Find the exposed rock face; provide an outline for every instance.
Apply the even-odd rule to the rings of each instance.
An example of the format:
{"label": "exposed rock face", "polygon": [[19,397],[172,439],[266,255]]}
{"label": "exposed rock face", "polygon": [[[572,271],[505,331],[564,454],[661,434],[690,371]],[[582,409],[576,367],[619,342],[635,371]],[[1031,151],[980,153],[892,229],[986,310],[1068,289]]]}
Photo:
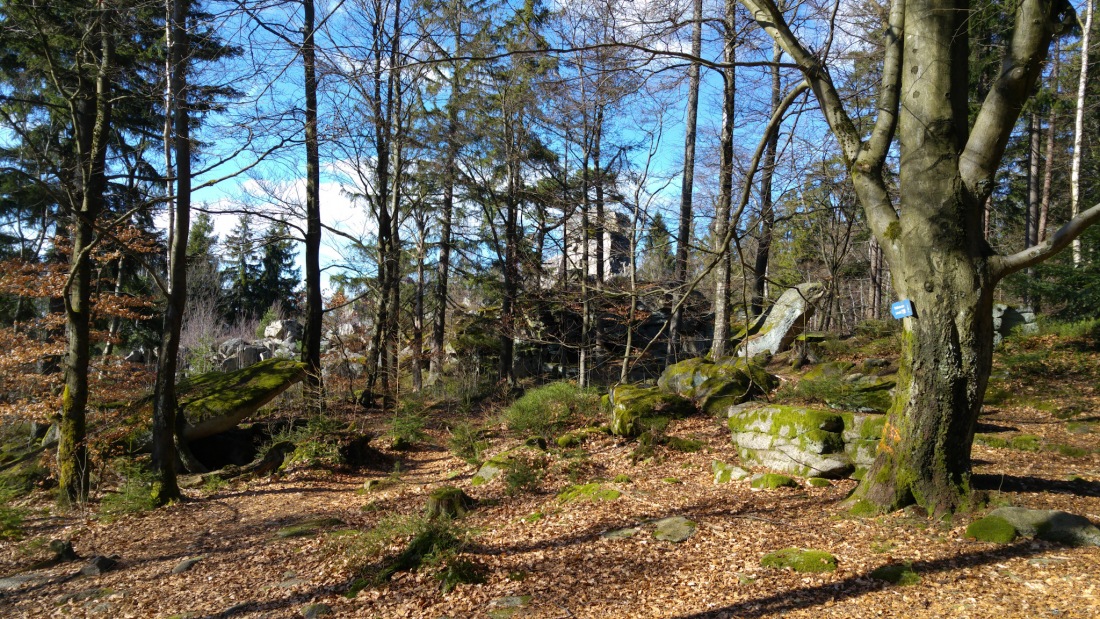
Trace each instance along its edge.
{"label": "exposed rock face", "polygon": [[1028,307],[1016,307],[1004,304],[998,303],[993,305],[994,344],[999,345],[1006,336],[1010,335],[1014,330],[1024,334],[1033,334],[1038,332],[1038,327],[1034,310]]}
{"label": "exposed rock face", "polygon": [[755,407],[741,407],[732,410],[728,423],[742,461],[756,463],[773,470],[805,477],[839,478],[849,476],[860,478],[873,461],[885,421],[885,415],[838,412],[793,406],[772,405]]}
{"label": "exposed rock face", "polygon": [[739,355],[751,358],[762,353],[774,354],[786,349],[804,330],[809,319],[815,311],[815,305],[825,294],[825,285],[818,282],[810,282],[796,286],[784,292],[770,310],[764,323],[756,329],[750,329],[739,350]]}
{"label": "exposed rock face", "polygon": [[303,326],[295,320],[276,320],[268,325],[264,331],[264,338],[268,338],[285,341],[300,341],[304,330]]}
{"label": "exposed rock face", "polygon": [[704,412],[715,414],[732,405],[739,404],[759,395],[768,393],[778,385],[778,379],[750,360],[730,357],[714,363],[701,358],[689,359],[673,365],[666,369],[658,381],[658,386],[663,392],[675,394],[693,401]]}

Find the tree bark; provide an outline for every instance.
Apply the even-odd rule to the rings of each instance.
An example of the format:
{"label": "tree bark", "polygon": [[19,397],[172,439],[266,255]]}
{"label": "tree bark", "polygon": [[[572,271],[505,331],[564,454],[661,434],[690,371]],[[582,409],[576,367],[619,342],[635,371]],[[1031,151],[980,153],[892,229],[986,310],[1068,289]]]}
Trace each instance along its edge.
{"label": "tree bark", "polygon": [[[689,69],[689,86],[685,127],[684,152],[684,169],[682,177],[680,209],[674,281],[674,309],[670,320],[668,338],[668,361],[673,362],[678,359],[681,346],[683,315],[683,297],[686,293],[689,253],[689,246],[692,236],[692,209],[700,77],[700,62],[692,62]],[[694,0],[692,42],[691,52],[693,57],[700,58],[701,50],[702,22],[702,0]]]}
{"label": "tree bark", "polygon": [[[1093,18],[1094,14],[1093,0],[1086,0],[1086,13],[1081,42],[1081,62],[1076,100],[1070,186],[1071,204],[1071,217],[1076,218],[1080,213],[1080,192],[1081,154],[1083,143],[1085,103],[1089,63],[1089,51]],[[1080,267],[1083,261],[1082,245],[1079,239],[1075,239],[1072,243],[1072,259],[1075,267]]]}
{"label": "tree bark", "polygon": [[103,9],[90,26],[90,40],[98,44],[98,65],[94,80],[83,81],[69,100],[80,173],[80,200],[75,213],[70,272],[64,297],[68,336],[68,345],[58,447],[59,501],[64,506],[81,505],[87,500],[89,487],[89,474],[86,438],[86,411],[88,399],[88,373],[90,357],[91,279],[91,252],[96,241],[94,223],[102,211],[107,183],[105,162],[112,117],[112,85],[110,74],[114,67],[114,46],[109,19],[111,12]]}
{"label": "tree bark", "polygon": [[170,282],[154,392],[152,432],[153,436],[152,462],[156,480],[153,487],[153,499],[159,506],[181,498],[176,476],[177,456],[176,443],[178,406],[176,388],[176,377],[181,329],[187,294],[187,242],[189,237],[191,194],[191,157],[187,78],[189,50],[189,39],[186,20],[190,9],[190,0],[171,0],[170,82],[171,107],[174,129],[173,142],[176,162],[175,205],[173,227],[176,232],[170,249],[169,274]]}
{"label": "tree bark", "polygon": [[[1038,77],[1052,39],[1072,11],[1067,4],[1044,0],[1022,0],[1017,7],[1015,24],[1002,69],[968,133],[968,41],[965,35],[968,4],[962,0],[897,0],[892,8],[886,33],[883,78],[877,107],[879,114],[869,138],[864,139],[845,110],[826,66],[796,38],[772,0],[742,0],[759,24],[777,41],[802,69],[845,156],[855,189],[890,269],[896,293],[914,304],[915,316],[905,319],[898,386],[875,462],[852,497],[853,502],[865,501],[873,511],[886,511],[916,502],[935,515],[951,512],[969,501],[970,449],[992,361],[992,292],[1000,278],[1051,256],[1100,218],[1100,204],[1081,214],[1044,242],[1009,257],[995,254],[983,235],[983,210],[1014,127]],[[900,197],[897,206],[890,199],[883,172],[896,130],[900,155]]]}
{"label": "tree bark", "polygon": [[[736,10],[737,4],[735,0],[727,0],[725,8],[725,28],[723,58],[728,66],[723,71],[723,110],[720,141],[719,193],[714,232],[715,252],[725,251],[724,242],[731,224],[733,179],[733,142],[736,87]],[[732,256],[727,252],[720,257],[715,269],[714,316],[713,335],[710,355],[714,360],[726,356],[729,337],[729,293]]]}
{"label": "tree bark", "polygon": [[321,366],[321,343],[323,324],[323,301],[321,289],[321,275],[319,254],[322,237],[320,209],[318,119],[315,31],[315,0],[302,0],[303,12],[303,42],[301,49],[304,74],[305,117],[304,126],[306,157],[306,228],[304,250],[306,297],[306,322],[302,346],[302,361],[307,364],[307,376],[305,386],[305,396],[308,407],[315,412],[324,410],[324,393]]}
{"label": "tree bark", "polygon": [[[767,294],[767,278],[775,220],[775,215],[772,194],[772,189],[779,137],[777,130],[769,136],[765,151],[760,189],[761,212],[760,233],[753,269],[753,290],[750,310],[753,317],[760,316],[764,309],[764,304]],[[773,111],[778,108],[781,98],[779,65],[782,55],[782,51],[777,43],[773,47],[773,66],[771,70],[772,104]]]}

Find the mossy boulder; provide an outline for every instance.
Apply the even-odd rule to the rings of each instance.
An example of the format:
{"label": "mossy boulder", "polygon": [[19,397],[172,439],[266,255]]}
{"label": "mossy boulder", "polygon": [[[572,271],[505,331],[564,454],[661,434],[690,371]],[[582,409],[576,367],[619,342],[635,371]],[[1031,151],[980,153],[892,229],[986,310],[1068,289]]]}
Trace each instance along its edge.
{"label": "mossy boulder", "polygon": [[208,372],[180,382],[179,391],[179,406],[186,416],[189,423],[184,432],[185,438],[190,441],[220,433],[232,428],[267,404],[306,376],[306,363],[282,358],[271,358],[234,372]]}
{"label": "mossy boulder", "polygon": [[920,576],[913,570],[911,562],[901,562],[899,563],[892,563],[878,567],[869,574],[871,578],[884,581],[895,585],[904,586],[914,585],[920,582]]}
{"label": "mossy boulder", "polygon": [[656,540],[678,543],[685,541],[691,537],[696,530],[696,525],[693,521],[681,516],[674,516],[659,520],[654,523],[656,527],[653,536]]}
{"label": "mossy boulder", "polygon": [[750,358],[762,353],[775,354],[787,349],[795,338],[804,332],[806,326],[816,309],[816,303],[825,296],[826,286],[819,282],[807,282],[786,290],[772,306],[762,323],[758,321],[746,331],[741,347],[741,355]]}
{"label": "mossy boulder", "polygon": [[829,379],[839,379],[850,373],[856,365],[854,363],[846,361],[831,361],[817,364],[813,366],[803,374],[800,380],[804,382],[809,381],[819,381]]}
{"label": "mossy boulder", "polygon": [[805,477],[842,478],[867,468],[873,462],[885,420],[885,416],[846,412],[844,413],[807,407],[779,405],[738,407],[732,410],[727,423],[742,460],[746,462],[757,463],[774,471]]}
{"label": "mossy boulder", "polygon": [[768,393],[778,385],[778,379],[756,362],[744,358],[730,357],[714,362],[701,358],[689,359],[669,366],[658,380],[658,386],[663,392],[675,394],[695,402],[699,409],[710,414],[719,414],[729,407],[746,401],[758,395]]}
{"label": "mossy boulder", "polygon": [[610,431],[612,435],[629,437],[639,435],[646,431],[651,424],[666,422],[670,418],[680,418],[692,413],[696,410],[690,401],[677,395],[664,392],[657,388],[649,388],[625,384],[616,386],[608,393],[608,401],[611,411]]}
{"label": "mossy boulder", "polygon": [[480,486],[489,483],[506,471],[511,460],[514,457],[513,450],[508,450],[494,456],[482,464],[471,480],[473,486]]}
{"label": "mossy boulder", "polygon": [[1018,535],[1016,528],[1006,520],[998,516],[987,516],[971,523],[965,531],[965,537],[979,541],[1005,544],[1014,541]]}
{"label": "mossy boulder", "polygon": [[1073,546],[1100,546],[1100,530],[1085,517],[1057,510],[1036,510],[1019,507],[1001,507],[991,512],[987,518],[1001,518],[1014,528],[1018,535]]}
{"label": "mossy boulder", "polygon": [[806,372],[799,381],[797,389],[799,393],[823,400],[828,407],[838,410],[882,413],[887,411],[892,403],[892,391],[896,384],[896,376],[882,376],[853,372],[855,365],[845,360],[818,364]]}
{"label": "mossy boulder", "polygon": [[837,565],[837,559],[830,553],[818,550],[793,548],[786,548],[767,554],[759,560],[763,567],[782,569],[790,569],[797,572],[806,573],[820,573],[836,571]]}
{"label": "mossy boulder", "polygon": [[835,409],[869,413],[884,413],[888,411],[893,401],[892,391],[896,385],[896,378],[892,376],[881,377],[856,373],[848,376],[842,381],[842,388],[838,394],[826,400],[827,405]]}

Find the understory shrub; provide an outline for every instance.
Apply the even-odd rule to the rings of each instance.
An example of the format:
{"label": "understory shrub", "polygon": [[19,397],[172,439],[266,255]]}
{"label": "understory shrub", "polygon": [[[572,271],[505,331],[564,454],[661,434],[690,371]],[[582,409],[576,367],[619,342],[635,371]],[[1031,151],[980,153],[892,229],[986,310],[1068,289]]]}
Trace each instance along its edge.
{"label": "understory shrub", "polygon": [[580,388],[573,383],[565,382],[554,382],[530,390],[508,407],[503,414],[504,420],[509,429],[518,434],[526,435],[535,434],[549,439],[567,425],[597,418],[599,414],[599,396],[594,392]]}
{"label": "understory shrub", "polygon": [[474,466],[481,463],[481,454],[489,447],[489,443],[483,437],[483,432],[472,424],[467,422],[457,422],[450,427],[450,436],[447,442],[448,449],[457,457]]}
{"label": "understory shrub", "polygon": [[115,469],[121,479],[117,491],[104,494],[100,502],[100,516],[109,522],[127,514],[137,513],[154,509],[156,505],[152,492],[153,475],[137,462],[117,462]]}
{"label": "understory shrub", "polygon": [[[452,560],[461,550],[464,545],[465,533],[448,519],[398,515],[385,518],[374,527],[359,534],[341,536],[332,540],[348,555],[355,569],[357,576],[348,593],[350,598],[365,588],[383,583],[400,571],[415,571],[423,567],[438,567]],[[386,551],[402,538],[409,538],[402,551],[394,555],[387,555]],[[451,581],[458,580],[455,574],[451,574]],[[440,578],[446,583],[448,578],[444,575]]]}

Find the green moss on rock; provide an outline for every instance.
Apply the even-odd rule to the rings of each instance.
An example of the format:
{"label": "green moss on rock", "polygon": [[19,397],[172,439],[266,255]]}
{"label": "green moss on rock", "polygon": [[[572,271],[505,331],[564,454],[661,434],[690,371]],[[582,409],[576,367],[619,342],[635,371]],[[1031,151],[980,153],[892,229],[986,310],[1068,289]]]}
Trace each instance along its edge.
{"label": "green moss on rock", "polygon": [[208,372],[180,382],[178,399],[180,407],[186,411],[191,422],[232,414],[236,410],[269,401],[286,389],[304,378],[306,367],[304,363],[283,358],[271,358],[233,372]]}
{"label": "green moss on rock", "polygon": [[711,463],[712,472],[714,473],[714,484],[721,484],[744,479],[752,474],[740,467],[732,465],[716,460]]}
{"label": "green moss on rock", "polygon": [[779,380],[769,373],[758,363],[738,357],[730,357],[714,362],[701,358],[688,359],[668,367],[657,382],[660,390],[693,400],[701,410],[710,414],[720,414],[730,406],[741,403],[757,395],[769,392],[777,386]]}
{"label": "green moss on rock", "polygon": [[782,487],[789,487],[796,488],[800,485],[792,478],[785,475],[773,473],[767,473],[763,474],[758,474],[753,476],[750,482],[750,487],[754,489],[774,489]]}
{"label": "green moss on rock", "polygon": [[604,487],[598,483],[587,483],[589,484],[572,485],[564,489],[558,496],[559,500],[563,502],[580,501],[611,501],[620,497],[622,493],[617,490]]}
{"label": "green moss on rock", "polygon": [[810,486],[815,487],[828,487],[832,486],[832,482],[827,479],[818,477],[812,477],[807,480]]}
{"label": "green moss on rock", "polygon": [[802,573],[822,573],[836,571],[837,561],[834,555],[827,552],[818,550],[793,548],[786,548],[767,554],[759,560],[763,567],[782,569],[789,569]]}
{"label": "green moss on rock", "polygon": [[981,541],[1005,544],[1014,541],[1018,535],[1016,528],[1006,520],[998,516],[987,516],[971,523],[965,531],[965,536],[969,539]]}
{"label": "green moss on rock", "polygon": [[679,418],[693,413],[695,409],[691,402],[679,396],[663,392],[656,388],[649,388],[632,385],[618,385],[611,390],[609,397],[612,418],[610,425],[611,434],[625,437],[636,436],[660,419]]}
{"label": "green moss on rock", "polygon": [[870,517],[879,515],[880,509],[872,503],[864,499],[858,499],[848,510],[848,514],[857,518]]}

